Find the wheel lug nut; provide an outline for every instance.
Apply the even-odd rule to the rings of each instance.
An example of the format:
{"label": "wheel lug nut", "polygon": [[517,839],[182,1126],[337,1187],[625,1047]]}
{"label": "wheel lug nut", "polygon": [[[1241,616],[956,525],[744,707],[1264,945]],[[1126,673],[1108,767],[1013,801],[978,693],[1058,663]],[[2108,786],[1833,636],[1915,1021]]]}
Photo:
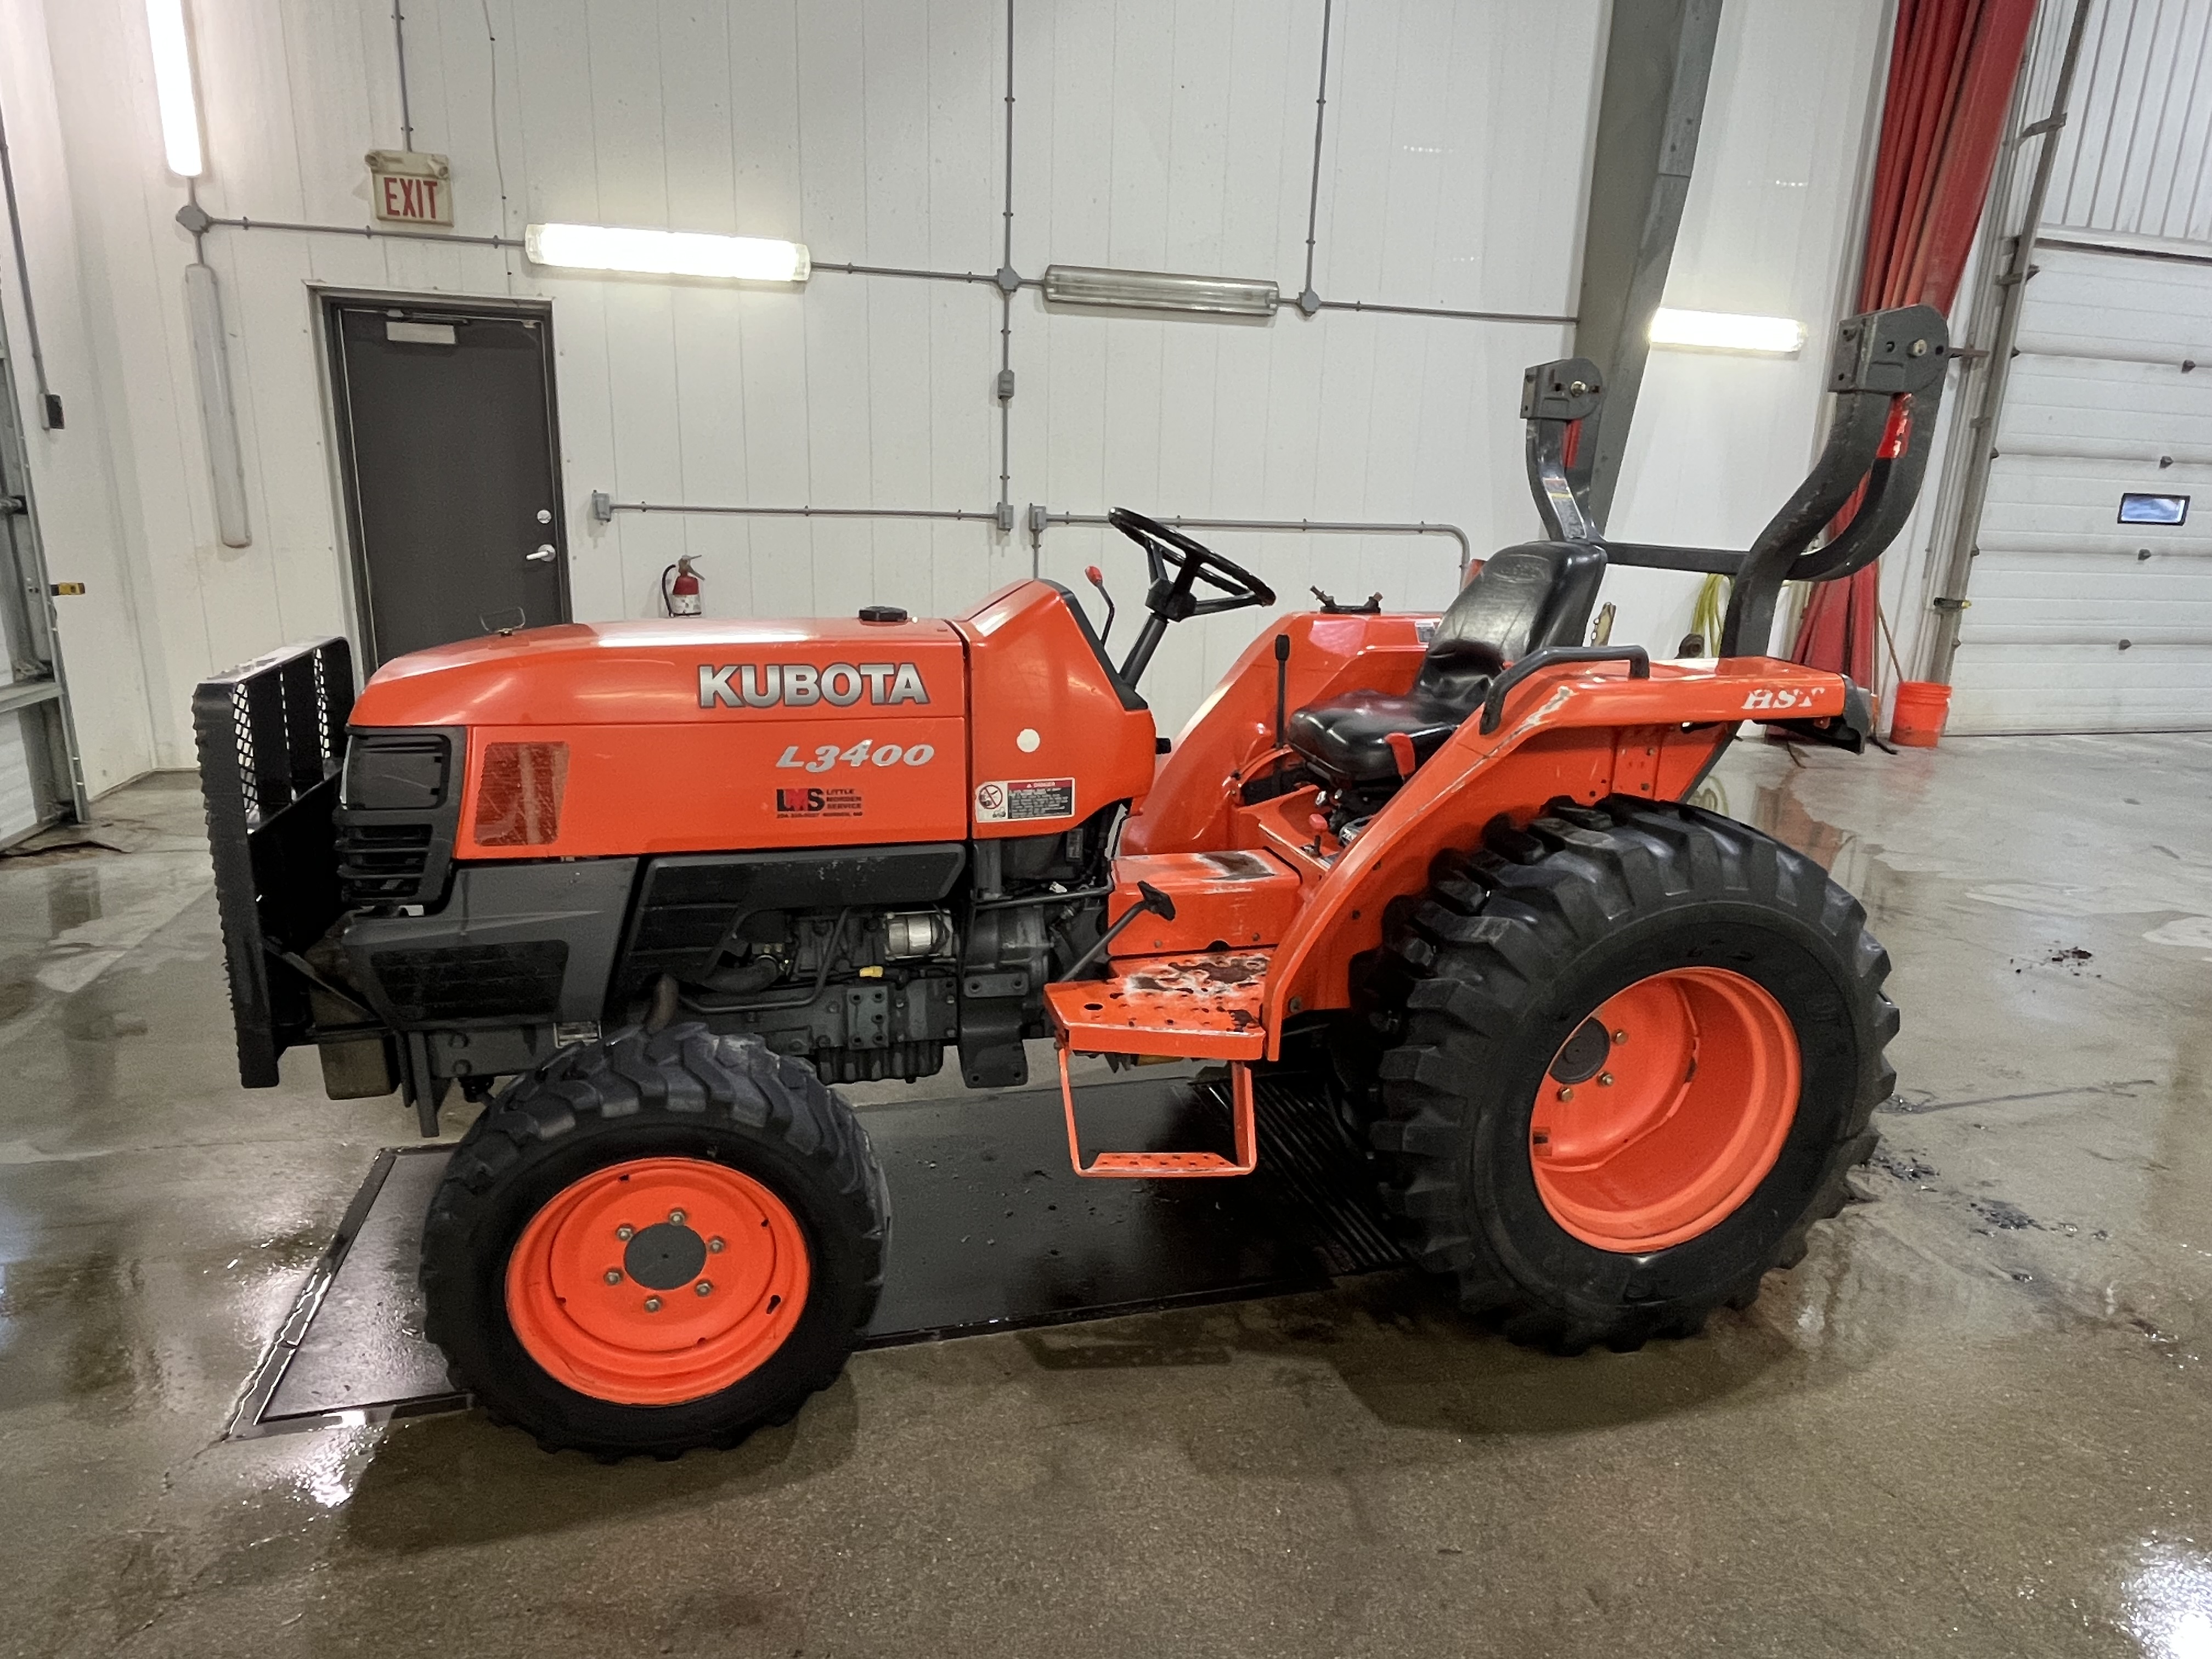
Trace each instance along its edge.
{"label": "wheel lug nut", "polygon": [[1557,1098],[1562,1102],[1571,1102],[1574,1096],[1574,1089],[1571,1086],[1566,1086],[1559,1089]]}
{"label": "wheel lug nut", "polygon": [[1628,1040],[1628,1033],[1624,1030],[1614,1031],[1612,1035],[1612,1041],[1615,1045],[1623,1044]]}
{"label": "wheel lug nut", "polygon": [[634,1236],[634,1229],[627,1224],[617,1226],[615,1235],[618,1240],[627,1242]]}
{"label": "wheel lug nut", "polygon": [[1614,1080],[1613,1075],[1609,1072],[1601,1073],[1597,1079],[1599,1086],[1611,1086]]}
{"label": "wheel lug nut", "polygon": [[605,1282],[611,1285],[617,1285],[622,1282],[623,1275],[619,1269],[610,1268],[605,1274]]}
{"label": "wheel lug nut", "polygon": [[657,1295],[647,1297],[643,1304],[646,1311],[649,1313],[656,1313],[660,1310],[662,1304],[661,1300]]}
{"label": "wheel lug nut", "polygon": [[720,1253],[726,1247],[724,1240],[719,1237],[715,1237],[709,1239],[707,1249],[712,1253]]}
{"label": "wheel lug nut", "polygon": [[696,1285],[696,1294],[703,1297],[711,1294],[714,1288],[710,1281],[700,1279]]}
{"label": "wheel lug nut", "polygon": [[685,1219],[685,1212],[680,1209],[673,1209],[669,1212],[668,1220],[672,1225],[682,1225]]}

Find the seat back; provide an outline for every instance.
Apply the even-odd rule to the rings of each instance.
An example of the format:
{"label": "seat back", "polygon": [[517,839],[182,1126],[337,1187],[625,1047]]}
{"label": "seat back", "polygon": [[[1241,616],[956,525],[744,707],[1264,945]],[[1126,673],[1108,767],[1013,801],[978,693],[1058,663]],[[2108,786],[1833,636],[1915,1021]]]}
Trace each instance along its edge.
{"label": "seat back", "polygon": [[1503,550],[1488,560],[1441,617],[1415,682],[1415,690],[1471,711],[1498,672],[1531,652],[1548,647],[1582,644],[1607,562],[1602,549],[1589,541],[1545,541],[1522,544]]}

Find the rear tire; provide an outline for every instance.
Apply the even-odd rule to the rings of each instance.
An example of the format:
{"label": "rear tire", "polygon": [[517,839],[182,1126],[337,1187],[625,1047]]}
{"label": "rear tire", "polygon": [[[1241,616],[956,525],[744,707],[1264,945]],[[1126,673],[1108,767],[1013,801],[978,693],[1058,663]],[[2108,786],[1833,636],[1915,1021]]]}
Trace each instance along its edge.
{"label": "rear tire", "polygon": [[[1429,891],[1393,929],[1374,989],[1394,1039],[1378,1068],[1383,1116],[1370,1131],[1384,1170],[1383,1197],[1423,1265],[1455,1278],[1462,1304],[1518,1341],[1571,1353],[1597,1344],[1632,1350],[1652,1336],[1693,1334],[1718,1305],[1748,1306],[1765,1272],[1801,1259],[1810,1225],[1841,1208],[1847,1176],[1875,1146],[1869,1115],[1895,1087],[1882,1051],[1899,1027],[1897,1011],[1880,988],[1890,966],[1857,902],[1806,857],[1743,824],[1694,808],[1613,797],[1590,809],[1559,803],[1522,832],[1499,820],[1472,855],[1439,858]],[[1635,1122],[1571,1177],[1547,1163],[1576,1091],[1596,1142],[1636,1095],[1632,1060],[1654,1050],[1592,1021],[1597,1011],[1640,1006],[1669,1017],[1689,1066]]]}
{"label": "rear tire", "polygon": [[526,1429],[547,1449],[574,1448],[608,1458],[733,1445],[759,1425],[789,1421],[809,1395],[832,1382],[872,1314],[880,1289],[889,1211],[882,1177],[858,1117],[802,1063],[773,1055],[757,1038],[720,1036],[689,1024],[649,1036],[635,1030],[562,1051],[501,1092],[459,1143],[424,1224],[421,1272],[428,1333],[446,1354],[453,1377],[495,1419]]}

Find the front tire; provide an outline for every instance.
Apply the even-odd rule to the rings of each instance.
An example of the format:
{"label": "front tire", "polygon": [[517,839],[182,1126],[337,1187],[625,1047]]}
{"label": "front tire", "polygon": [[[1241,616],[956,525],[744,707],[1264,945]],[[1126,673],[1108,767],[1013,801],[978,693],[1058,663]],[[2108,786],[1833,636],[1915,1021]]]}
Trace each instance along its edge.
{"label": "front tire", "polygon": [[1766,1272],[1802,1258],[1808,1228],[1842,1206],[1848,1171],[1874,1150],[1869,1114],[1895,1087],[1882,1051],[1898,1028],[1897,1009],[1881,991],[1889,959],[1865,930],[1863,908],[1808,858],[1743,824],[1694,808],[1613,797],[1590,809],[1559,803],[1522,832],[1500,821],[1471,856],[1440,858],[1431,890],[1393,932],[1376,987],[1396,1037],[1379,1065],[1382,1117],[1370,1131],[1385,1170],[1383,1196],[1423,1264],[1455,1277],[1464,1307],[1499,1322],[1510,1339],[1570,1353],[1597,1343],[1632,1350],[1653,1335],[1694,1333],[1717,1305],[1748,1306]]}
{"label": "front tire", "polygon": [[882,1178],[857,1116],[804,1065],[771,1054],[757,1039],[715,1036],[692,1024],[648,1036],[635,1030],[562,1052],[500,1094],[458,1145],[425,1223],[421,1270],[428,1333],[445,1353],[454,1379],[495,1418],[525,1428],[549,1449],[574,1448],[608,1458],[734,1444],[761,1424],[788,1421],[808,1395],[833,1380],[872,1314],[880,1288],[888,1209]]}

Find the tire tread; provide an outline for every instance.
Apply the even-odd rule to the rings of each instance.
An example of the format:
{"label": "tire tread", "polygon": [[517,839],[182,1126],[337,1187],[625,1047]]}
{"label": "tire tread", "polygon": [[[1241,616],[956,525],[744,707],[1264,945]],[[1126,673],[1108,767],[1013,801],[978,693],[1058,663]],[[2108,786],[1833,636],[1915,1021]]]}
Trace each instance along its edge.
{"label": "tire tread", "polygon": [[[1378,1069],[1382,1113],[1370,1130],[1383,1176],[1380,1196],[1416,1261],[1455,1279],[1462,1307],[1498,1324],[1510,1340],[1559,1352],[1636,1348],[1653,1336],[1695,1334],[1717,1306],[1747,1307],[1766,1271],[1801,1260],[1811,1227],[1843,1207],[1850,1171],[1874,1152],[1870,1113],[1895,1087],[1881,1049],[1898,1030],[1897,1007],[1881,991],[1891,963],[1867,931],[1864,908],[1810,859],[1742,823],[1687,805],[1612,797],[1588,807],[1558,803],[1523,830],[1495,821],[1477,848],[1437,860],[1434,884],[1387,939],[1385,973],[1403,988],[1400,1041],[1382,1053]],[[1538,1287],[1522,1285],[1480,1226],[1462,1171],[1469,1110],[1462,1081],[1482,1067],[1486,1046],[1510,1040],[1537,988],[1558,964],[1636,914],[1711,902],[1783,909],[1816,932],[1853,979],[1870,1034],[1851,1100],[1803,1211],[1769,1255],[1699,1300],[1652,1308],[1626,1302],[1602,1322],[1553,1304]]]}
{"label": "tire tread", "polygon": [[[562,1050],[507,1086],[459,1140],[426,1216],[419,1279],[425,1297],[425,1332],[445,1352],[455,1386],[483,1398],[498,1394],[495,1378],[474,1376],[463,1356],[479,1351],[453,1323],[455,1298],[444,1294],[449,1281],[470,1270],[473,1237],[493,1189],[529,1162],[594,1125],[649,1114],[775,1139],[802,1159],[849,1218],[848,1236],[859,1249],[860,1293],[853,1330],[865,1329],[880,1295],[890,1224],[889,1193],[860,1117],[807,1066],[772,1054],[757,1037],[714,1035],[702,1025],[684,1024],[652,1034],[626,1027],[594,1043]],[[547,1419],[521,1424],[513,1412],[486,1408],[493,1420],[522,1427],[548,1449],[574,1449],[615,1462],[628,1455],[676,1456],[696,1447],[732,1448],[758,1427],[790,1421],[807,1396],[834,1381],[843,1363],[843,1352],[802,1378],[799,1388],[749,1417],[644,1443],[612,1445],[590,1430]]]}

